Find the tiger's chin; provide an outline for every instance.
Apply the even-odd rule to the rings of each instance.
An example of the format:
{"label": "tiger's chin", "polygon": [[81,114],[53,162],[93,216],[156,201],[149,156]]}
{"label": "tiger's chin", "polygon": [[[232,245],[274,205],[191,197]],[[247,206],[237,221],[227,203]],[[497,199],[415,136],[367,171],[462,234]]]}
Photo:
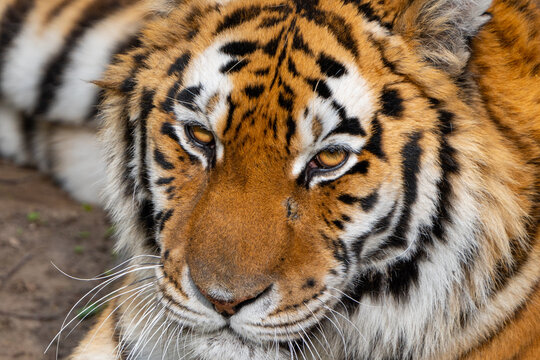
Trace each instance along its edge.
{"label": "tiger's chin", "polygon": [[[272,333],[259,334],[248,321],[243,321],[255,314],[246,315],[242,314],[225,319],[215,313],[196,324],[186,321],[185,314],[179,314],[178,308],[188,309],[183,304],[175,303],[169,299],[165,300],[162,293],[157,297],[161,296],[167,320],[172,323],[171,328],[181,328],[177,335],[179,344],[164,344],[165,348],[171,348],[168,354],[181,359],[212,360],[218,359],[223,360],[279,360],[290,359],[291,348],[295,347],[311,331],[304,329],[303,335],[287,329],[283,335],[283,329],[267,330]],[[206,307],[202,304],[195,311],[199,311]]]}
{"label": "tiger's chin", "polygon": [[186,359],[211,360],[217,359],[226,360],[280,360],[289,358],[283,344],[277,342],[271,343],[256,343],[243,338],[228,327],[221,330],[210,334],[202,334],[194,335],[194,339],[189,344],[185,351]]}

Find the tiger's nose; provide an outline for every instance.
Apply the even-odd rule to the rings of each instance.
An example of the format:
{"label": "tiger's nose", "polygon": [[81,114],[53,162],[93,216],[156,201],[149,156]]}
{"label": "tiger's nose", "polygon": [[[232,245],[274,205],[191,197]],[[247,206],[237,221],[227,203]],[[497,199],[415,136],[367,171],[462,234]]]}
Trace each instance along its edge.
{"label": "tiger's nose", "polygon": [[229,318],[238,312],[241,308],[254,302],[270,291],[271,285],[265,289],[251,296],[238,299],[224,300],[218,299],[214,297],[203,291],[201,292],[210,303],[212,303],[216,311],[226,318]]}

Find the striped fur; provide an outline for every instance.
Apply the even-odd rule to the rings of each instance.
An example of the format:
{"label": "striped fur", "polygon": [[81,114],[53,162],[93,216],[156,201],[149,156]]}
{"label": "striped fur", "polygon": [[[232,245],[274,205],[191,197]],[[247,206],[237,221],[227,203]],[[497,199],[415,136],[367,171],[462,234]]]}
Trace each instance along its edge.
{"label": "striped fur", "polygon": [[98,201],[103,182],[105,165],[96,140],[97,115],[97,104],[102,96],[99,88],[90,82],[102,76],[104,70],[117,53],[122,53],[137,44],[137,35],[146,18],[151,16],[151,5],[141,1],[91,0],[28,0],[18,1],[5,0],[0,6],[0,85],[2,120],[0,124],[0,153],[20,164],[34,165],[49,173],[76,198],[82,201],[94,203]]}
{"label": "striped fur", "polygon": [[[107,170],[105,190],[108,208],[118,228],[118,247],[132,258],[119,294],[75,353],[72,359],[358,359],[534,359],[539,352],[540,246],[538,228],[540,185],[540,33],[540,15],[534,3],[523,0],[427,0],[370,2],[358,0],[210,0],[115,2],[92,0],[104,4],[80,15],[89,32],[126,20],[122,34],[103,39],[92,52],[106,54],[120,53],[101,77],[101,126]],[[11,149],[29,144],[29,132],[17,132],[16,126],[39,128],[41,124],[82,125],[99,90],[81,96],[79,109],[68,109],[74,74],[86,74],[81,51],[92,46],[80,29],[67,31],[61,47],[39,51],[53,54],[38,67],[39,80],[13,81],[16,53],[21,54],[40,7],[52,6],[38,18],[55,18],[44,29],[73,23],[67,9],[83,0],[55,4],[18,0],[2,5],[0,56],[3,118],[11,119],[4,127],[17,134],[1,144]],[[347,154],[336,168],[322,170],[316,156],[327,148]],[[209,145],[198,143],[193,136],[194,126],[206,128],[215,138]],[[135,45],[126,52],[117,49],[142,27]],[[25,153],[12,150],[12,157],[26,159]],[[16,92],[27,85],[27,99]],[[108,60],[104,55],[99,61],[101,72]],[[45,84],[55,85],[49,97]]]}

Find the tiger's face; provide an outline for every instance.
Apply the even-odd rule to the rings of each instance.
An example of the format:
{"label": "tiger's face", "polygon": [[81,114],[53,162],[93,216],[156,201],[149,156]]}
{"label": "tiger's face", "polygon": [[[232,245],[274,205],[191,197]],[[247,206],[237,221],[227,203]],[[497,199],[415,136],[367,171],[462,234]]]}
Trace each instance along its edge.
{"label": "tiger's face", "polygon": [[[158,272],[158,296],[168,316],[205,341],[201,354],[226,349],[223,344],[252,347],[263,354],[276,342],[285,343],[308,338],[319,323],[343,322],[344,307],[351,310],[364,293],[376,293],[399,302],[405,299],[418,278],[417,262],[426,243],[409,241],[423,231],[420,224],[431,222],[434,213],[444,220],[445,179],[457,170],[453,147],[440,139],[453,131],[452,120],[461,109],[448,110],[444,104],[445,88],[452,86],[448,77],[422,63],[400,36],[360,13],[353,2],[333,1],[282,1],[252,0],[215,5],[188,4],[147,28],[143,46],[117,66],[114,76],[127,75],[122,81],[129,117],[137,122],[127,133],[140,143],[138,175],[134,182],[148,191],[141,216],[148,222],[146,239],[159,250],[163,266]],[[413,79],[404,69],[405,65],[421,76]],[[434,90],[425,87],[424,81],[438,84]],[[443,232],[436,223],[430,230]],[[442,199],[434,195],[443,190]]]}

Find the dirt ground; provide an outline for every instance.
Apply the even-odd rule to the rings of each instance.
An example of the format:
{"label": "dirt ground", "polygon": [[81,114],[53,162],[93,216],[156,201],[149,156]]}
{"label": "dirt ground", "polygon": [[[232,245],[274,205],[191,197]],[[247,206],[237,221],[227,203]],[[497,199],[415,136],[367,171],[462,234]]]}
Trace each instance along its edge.
{"label": "dirt ground", "polygon": [[[55,359],[55,346],[44,355],[44,350],[60,328],[66,314],[79,298],[98,283],[73,280],[57,271],[50,262],[72,276],[87,278],[95,276],[110,268],[116,262],[112,247],[111,230],[101,209],[73,201],[44,175],[35,170],[16,167],[0,160],[0,359]],[[64,360],[93,321],[85,320],[69,337],[60,341],[59,358]]]}

